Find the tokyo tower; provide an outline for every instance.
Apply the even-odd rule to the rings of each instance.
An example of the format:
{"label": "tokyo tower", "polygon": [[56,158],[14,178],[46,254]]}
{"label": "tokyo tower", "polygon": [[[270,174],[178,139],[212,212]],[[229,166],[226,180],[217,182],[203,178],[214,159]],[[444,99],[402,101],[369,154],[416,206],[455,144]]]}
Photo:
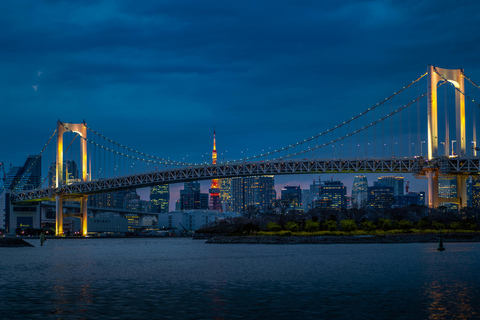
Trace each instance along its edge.
{"label": "tokyo tower", "polygon": [[[213,210],[222,210],[221,202],[220,200],[220,196],[219,179],[212,179],[211,182],[211,186],[209,191],[210,195],[210,209]],[[214,130],[213,143],[212,160],[212,164],[216,165],[217,161],[216,141],[215,138],[215,128]]]}

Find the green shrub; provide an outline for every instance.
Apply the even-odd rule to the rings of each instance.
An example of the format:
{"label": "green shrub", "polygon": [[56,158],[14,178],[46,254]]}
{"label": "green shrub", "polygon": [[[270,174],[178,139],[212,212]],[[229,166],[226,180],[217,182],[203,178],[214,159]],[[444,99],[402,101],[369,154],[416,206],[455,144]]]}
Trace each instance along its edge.
{"label": "green shrub", "polygon": [[379,219],[378,225],[380,229],[384,230],[385,231],[392,229],[392,224],[391,220],[387,219]]}
{"label": "green shrub", "polygon": [[454,230],[458,230],[462,228],[462,226],[460,222],[452,222],[449,226],[450,229]]}
{"label": "green shrub", "polygon": [[374,223],[370,221],[366,220],[361,223],[361,229],[367,231],[372,231],[376,229],[376,227]]}
{"label": "green shrub", "polygon": [[338,230],[337,229],[337,222],[332,220],[328,220],[323,223],[323,228],[330,232]]}
{"label": "green shrub", "polygon": [[297,223],[293,222],[288,222],[285,227],[288,231],[295,232],[297,232],[299,229],[299,225]]}
{"label": "green shrub", "polygon": [[310,232],[314,232],[319,230],[320,224],[318,221],[307,220],[305,224],[305,231]]}
{"label": "green shrub", "polygon": [[398,227],[399,228],[403,230],[409,230],[413,228],[413,223],[410,222],[406,220],[402,220],[400,221],[399,221],[397,225]]}
{"label": "green shrub", "polygon": [[435,221],[432,222],[432,227],[433,229],[438,231],[440,229],[446,229],[446,228],[445,224]]}
{"label": "green shrub", "polygon": [[419,230],[423,230],[427,229],[430,225],[430,224],[427,220],[423,219],[421,220],[417,223],[417,227]]}
{"label": "green shrub", "polygon": [[357,230],[357,226],[354,220],[348,219],[349,220],[344,220],[340,221],[340,225],[341,225],[343,231],[351,233],[350,232]]}
{"label": "green shrub", "polygon": [[269,222],[267,225],[267,229],[270,231],[279,231],[281,230],[281,226],[278,224],[274,222]]}

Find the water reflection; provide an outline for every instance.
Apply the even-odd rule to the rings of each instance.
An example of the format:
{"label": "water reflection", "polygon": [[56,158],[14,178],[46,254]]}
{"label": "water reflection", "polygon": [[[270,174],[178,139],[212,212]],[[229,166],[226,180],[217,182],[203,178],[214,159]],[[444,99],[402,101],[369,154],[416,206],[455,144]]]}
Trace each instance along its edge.
{"label": "water reflection", "polygon": [[472,305],[472,298],[475,298],[477,293],[472,286],[466,283],[459,282],[449,283],[442,283],[439,281],[435,281],[426,286],[426,295],[430,302],[428,307],[429,315],[430,313],[429,319],[441,320],[442,319],[478,319],[479,314]]}

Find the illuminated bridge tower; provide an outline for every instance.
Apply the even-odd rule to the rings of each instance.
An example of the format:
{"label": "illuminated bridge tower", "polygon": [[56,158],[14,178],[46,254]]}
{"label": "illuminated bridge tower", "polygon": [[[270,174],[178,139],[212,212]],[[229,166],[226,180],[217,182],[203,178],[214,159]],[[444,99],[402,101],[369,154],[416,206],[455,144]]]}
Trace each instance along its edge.
{"label": "illuminated bridge tower", "polygon": [[[86,123],[74,124],[76,123],[63,123],[59,121],[57,123],[57,139],[56,172],[56,181],[55,185],[57,190],[55,195],[56,201],[56,235],[59,236],[63,235],[63,195],[61,191],[64,183],[63,179],[64,175],[63,172],[64,168],[63,163],[64,150],[63,145],[63,134],[68,131],[77,133],[84,139],[81,139],[81,157],[82,163],[81,178],[84,182],[88,181],[87,164],[87,143],[86,139],[87,131]],[[83,195],[77,198],[80,203],[80,213],[82,221],[81,229],[81,233],[84,237],[87,233],[87,209],[88,195]]]}
{"label": "illuminated bridge tower", "polygon": [[[448,69],[438,68],[430,65],[428,69],[428,160],[440,157],[438,150],[439,139],[438,128],[437,88],[438,82],[445,80],[451,83],[462,92],[465,92],[464,85],[463,69]],[[457,175],[457,198],[443,198],[439,197],[438,186],[438,178],[439,174],[438,169],[428,169],[427,175],[428,179],[429,207],[436,208],[443,202],[457,203],[460,208],[467,206],[467,199],[466,176]],[[459,157],[466,156],[466,140],[465,117],[465,97],[456,89],[455,94],[456,122],[456,148],[455,152]],[[448,141],[446,147],[445,156],[448,156]]]}
{"label": "illuminated bridge tower", "polygon": [[[219,179],[212,179],[211,182],[211,186],[209,191],[210,193],[210,209],[213,210],[221,210],[222,208],[220,198],[220,196]],[[213,143],[212,160],[212,164],[216,165],[217,161],[217,153],[216,148],[215,133],[215,129],[214,131]]]}

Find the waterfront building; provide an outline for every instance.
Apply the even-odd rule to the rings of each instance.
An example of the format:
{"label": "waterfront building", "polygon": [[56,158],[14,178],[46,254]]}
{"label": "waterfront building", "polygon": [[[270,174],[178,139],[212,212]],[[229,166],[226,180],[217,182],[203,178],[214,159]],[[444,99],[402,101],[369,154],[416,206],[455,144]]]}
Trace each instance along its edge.
{"label": "waterfront building", "polygon": [[200,183],[195,181],[191,182],[184,182],[184,189],[180,191],[180,210],[208,209],[208,193],[200,193]]}
{"label": "waterfront building", "polygon": [[298,186],[289,186],[287,185],[281,189],[281,198],[282,204],[288,207],[292,208],[297,209],[302,207],[302,189]]}
{"label": "waterfront building", "polygon": [[165,213],[169,211],[169,200],[170,196],[169,191],[169,185],[167,184],[163,184],[165,185],[160,185],[154,186],[150,188],[150,198],[152,209],[152,211],[160,213]]}
{"label": "waterfront building", "polygon": [[276,193],[274,187],[274,176],[252,176],[248,177],[236,177],[231,179],[231,193],[232,209],[234,212],[241,213],[245,212],[247,207],[251,205],[255,206],[260,212],[264,212],[272,208],[276,198]]}
{"label": "waterfront building", "polygon": [[368,184],[367,177],[363,175],[358,175],[354,177],[351,196],[351,207],[355,208],[359,208],[364,207],[367,205],[368,201]]}
{"label": "waterfront building", "polygon": [[309,209],[310,209],[311,200],[310,197],[310,190],[308,189],[302,189],[302,206],[304,211],[306,211]]}
{"label": "waterfront building", "polygon": [[380,186],[376,185],[378,186],[373,186],[368,188],[369,192],[368,197],[368,206],[372,208],[381,209],[387,209],[392,207],[395,202],[394,193],[394,187],[386,186]]}
{"label": "waterfront building", "polygon": [[230,217],[240,216],[236,213],[232,212],[221,212],[217,210],[183,210],[181,211],[175,211],[164,214],[158,216],[158,225],[159,229],[178,229],[181,233],[182,231],[189,232],[194,232],[200,228],[208,226],[211,223],[223,219]]}

